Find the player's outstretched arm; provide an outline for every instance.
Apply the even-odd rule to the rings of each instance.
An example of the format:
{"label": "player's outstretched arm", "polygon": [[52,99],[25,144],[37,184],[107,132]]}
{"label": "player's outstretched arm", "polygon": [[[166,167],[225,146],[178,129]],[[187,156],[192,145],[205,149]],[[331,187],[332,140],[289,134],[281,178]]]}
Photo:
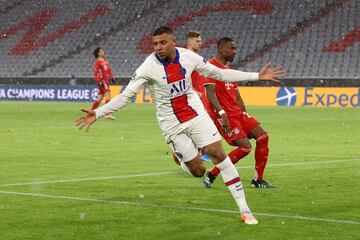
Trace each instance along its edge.
{"label": "player's outstretched arm", "polygon": [[259,75],[259,80],[265,80],[269,81],[280,82],[278,79],[279,77],[283,77],[285,75],[285,71],[282,66],[277,67],[273,68],[269,67],[271,66],[271,62],[269,62],[260,70]]}
{"label": "player's outstretched arm", "polygon": [[147,81],[140,73],[141,73],[141,67],[140,67],[133,76],[123,92],[119,94],[119,95],[115,97],[109,102],[101,107],[94,110],[95,115],[96,119],[100,118],[117,111],[121,109],[127,105],[130,102],[131,98],[135,96],[142,88]]}
{"label": "player's outstretched arm", "polygon": [[81,109],[81,111],[86,113],[86,115],[78,118],[75,122],[76,126],[80,127],[79,128],[79,130],[83,129],[85,126],[85,130],[88,131],[89,131],[90,127],[96,120],[96,113],[92,110]]}
{"label": "player's outstretched arm", "polygon": [[202,57],[194,53],[193,54],[194,60],[198,63],[194,69],[206,77],[216,79],[220,81],[228,82],[251,81],[256,81],[263,80],[279,82],[278,78],[284,76],[285,72],[282,66],[273,68],[270,67],[271,63],[267,63],[261,70],[260,72],[245,72],[237,70],[229,69],[221,69],[207,62],[205,63]]}

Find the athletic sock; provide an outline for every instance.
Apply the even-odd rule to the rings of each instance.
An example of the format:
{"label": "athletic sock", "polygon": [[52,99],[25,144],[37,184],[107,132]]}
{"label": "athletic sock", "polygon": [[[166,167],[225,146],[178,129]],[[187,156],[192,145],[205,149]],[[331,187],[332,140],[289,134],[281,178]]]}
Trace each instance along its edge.
{"label": "athletic sock", "polygon": [[214,176],[216,177],[216,175],[217,177],[220,172],[220,169],[215,166],[216,167],[214,167],[208,172],[210,173]]}
{"label": "athletic sock", "polygon": [[[235,164],[241,159],[246,156],[251,152],[251,148],[244,148],[238,147],[229,153],[229,156],[232,163]],[[210,173],[216,177],[220,172],[220,170],[216,167],[215,167],[209,171]]]}
{"label": "athletic sock", "polygon": [[241,159],[248,155],[251,151],[251,148],[249,147],[238,147],[229,153],[229,156],[233,164],[235,164]]}
{"label": "athletic sock", "polygon": [[265,168],[267,163],[269,150],[268,145],[269,137],[267,133],[266,133],[257,138],[256,140],[255,159],[256,160],[255,169],[254,179],[255,181],[259,181],[263,179],[263,176]]}
{"label": "athletic sock", "polygon": [[221,171],[222,176],[225,184],[228,188],[232,195],[240,210],[240,212],[250,211],[248,206],[246,202],[245,193],[244,194],[243,186],[240,180],[239,174],[238,174],[237,170],[231,161],[229,157],[226,158],[226,159],[216,165]]}
{"label": "athletic sock", "polygon": [[93,103],[92,108],[91,106],[91,110],[93,110],[97,108],[99,106],[100,102],[97,100],[96,99]]}

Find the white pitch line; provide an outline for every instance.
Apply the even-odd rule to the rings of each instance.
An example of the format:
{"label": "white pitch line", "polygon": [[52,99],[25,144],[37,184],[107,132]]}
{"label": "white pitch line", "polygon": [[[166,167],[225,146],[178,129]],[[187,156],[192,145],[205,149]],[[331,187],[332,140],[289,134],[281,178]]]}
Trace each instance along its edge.
{"label": "white pitch line", "polygon": [[38,181],[33,182],[17,183],[1,184],[0,187],[17,186],[32,185],[43,184],[60,183],[75,182],[86,181],[105,180],[119,179],[126,178],[135,178],[139,177],[156,176],[168,175],[173,174],[180,173],[182,172],[175,171],[173,172],[161,172],[157,173],[137,174],[132,175],[112,176],[99,177],[87,178],[67,179],[61,180]]}
{"label": "white pitch line", "polygon": [[[291,166],[306,165],[330,163],[337,163],[352,162],[359,161],[360,163],[360,158],[356,158],[354,159],[336,160],[319,161],[307,162],[290,163],[276,164],[270,164],[265,167],[282,167]],[[237,167],[238,169],[253,168],[255,167],[253,166],[244,166],[240,167]]]}
{"label": "white pitch line", "polygon": [[[78,201],[95,202],[116,204],[138,206],[152,208],[172,209],[187,210],[193,211],[212,212],[231,213],[235,214],[239,214],[239,211],[231,210],[219,209],[205,208],[191,207],[171,205],[160,205],[143,203],[124,201],[109,200],[93,198],[77,197],[69,196],[55,195],[32,193],[19,192],[5,191],[0,190],[0,194],[15,195],[29,196],[34,197],[39,197],[57,199],[74,200]],[[265,213],[253,213],[256,215],[268,217],[285,218],[299,220],[315,221],[320,222],[329,222],[343,224],[350,224],[359,225],[360,223],[357,221],[343,220],[324,218],[320,218],[301,216],[292,216],[279,214]]]}
{"label": "white pitch line", "polygon": [[[141,177],[156,176],[176,174],[182,173],[178,171],[174,171],[172,172],[147,173],[143,174],[126,175],[118,176],[112,176],[100,177],[86,178],[66,179],[43,181],[36,181],[32,182],[16,183],[0,184],[0,187],[21,186],[29,185],[48,184],[59,183],[76,182],[87,181],[106,180],[121,179]],[[334,163],[341,163],[359,161],[360,163],[360,158],[354,158],[356,159],[334,160],[325,161],[303,162],[294,163],[274,164],[270,164],[266,166],[268,167],[282,167],[293,166],[304,165]],[[236,168],[240,169],[243,169],[254,168],[254,166],[241,166]]]}

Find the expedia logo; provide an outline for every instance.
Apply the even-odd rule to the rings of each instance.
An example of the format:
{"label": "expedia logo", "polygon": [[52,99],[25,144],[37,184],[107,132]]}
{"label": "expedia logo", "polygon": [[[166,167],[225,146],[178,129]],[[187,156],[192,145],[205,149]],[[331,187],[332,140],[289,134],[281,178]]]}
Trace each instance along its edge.
{"label": "expedia logo", "polygon": [[329,88],[330,90],[326,92],[322,91],[318,88],[309,87],[305,88],[303,106],[329,107],[335,107],[333,106],[342,107],[360,107],[360,89],[359,87],[355,93],[355,91],[351,93],[340,90],[335,88],[336,89]]}
{"label": "expedia logo", "polygon": [[293,106],[296,104],[296,100],[297,98],[295,89],[291,87],[283,87],[281,88],[280,88],[276,96],[277,105],[282,106]]}

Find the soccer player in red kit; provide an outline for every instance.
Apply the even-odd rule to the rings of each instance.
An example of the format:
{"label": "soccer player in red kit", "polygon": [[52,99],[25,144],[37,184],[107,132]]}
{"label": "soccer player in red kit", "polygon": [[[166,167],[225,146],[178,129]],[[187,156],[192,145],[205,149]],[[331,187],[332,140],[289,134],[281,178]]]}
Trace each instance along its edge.
{"label": "soccer player in red kit", "polygon": [[[93,53],[96,60],[94,64],[94,77],[98,86],[99,91],[98,93],[98,97],[94,102],[91,108],[91,110],[93,110],[97,108],[103,100],[105,96],[105,104],[109,102],[111,99],[110,85],[110,81],[114,83],[114,79],[112,71],[110,67],[110,65],[106,58],[105,51],[101,48],[99,47],[95,49]],[[110,114],[105,117],[108,119],[114,120],[115,118]]]}
{"label": "soccer player in red kit", "polygon": [[[192,85],[193,90],[197,93],[205,107],[205,108],[210,107],[206,94],[204,85],[206,78],[194,70],[191,75]],[[186,39],[187,49],[188,49],[196,53],[200,51],[202,43],[201,34],[200,32],[194,30],[190,30],[185,34]],[[210,159],[208,155],[204,153],[203,149],[199,149],[199,153],[200,153],[202,159],[206,161]],[[182,165],[176,156],[177,155],[173,155],[173,160],[174,158],[175,163],[181,166],[185,172],[187,172],[186,168]]]}
{"label": "soccer player in red kit", "polygon": [[[255,159],[255,174],[251,184],[254,188],[272,188],[275,187],[263,179],[264,170],[268,159],[268,143],[269,137],[267,132],[262,128],[257,120],[247,113],[236,82],[223,82],[213,79],[207,79],[205,85],[207,96],[210,102],[211,107],[207,109],[210,116],[221,134],[228,144],[234,146],[238,147],[230,152],[229,156],[234,165],[241,159],[249,154],[251,150],[251,146],[249,138],[253,138],[256,140]],[[236,51],[236,43],[230,38],[222,38],[217,42],[218,52],[216,56],[208,61],[208,62],[222,69],[231,69],[226,64],[233,61]],[[218,168],[215,167],[207,173],[204,179],[204,185],[209,188],[220,172]]]}
{"label": "soccer player in red kit", "polygon": [[[206,96],[206,94],[204,84],[206,80],[204,76],[199,73],[195,71],[193,71],[191,75],[192,82],[192,86],[194,90],[199,96],[205,108],[211,107],[210,106],[210,104]],[[200,51],[202,44],[201,33],[197,31],[193,30],[191,30],[186,33],[187,50],[188,49],[196,53]],[[209,156],[201,149],[199,150],[202,160],[206,161],[210,160]]]}
{"label": "soccer player in red kit", "polygon": [[[192,82],[192,86],[193,88],[199,96],[205,107],[210,106],[207,98],[204,86],[205,80],[206,80],[204,76],[195,71],[193,71],[191,75]],[[200,50],[202,44],[201,33],[197,31],[192,30],[186,33],[187,49],[188,49],[196,53],[198,53]]]}

